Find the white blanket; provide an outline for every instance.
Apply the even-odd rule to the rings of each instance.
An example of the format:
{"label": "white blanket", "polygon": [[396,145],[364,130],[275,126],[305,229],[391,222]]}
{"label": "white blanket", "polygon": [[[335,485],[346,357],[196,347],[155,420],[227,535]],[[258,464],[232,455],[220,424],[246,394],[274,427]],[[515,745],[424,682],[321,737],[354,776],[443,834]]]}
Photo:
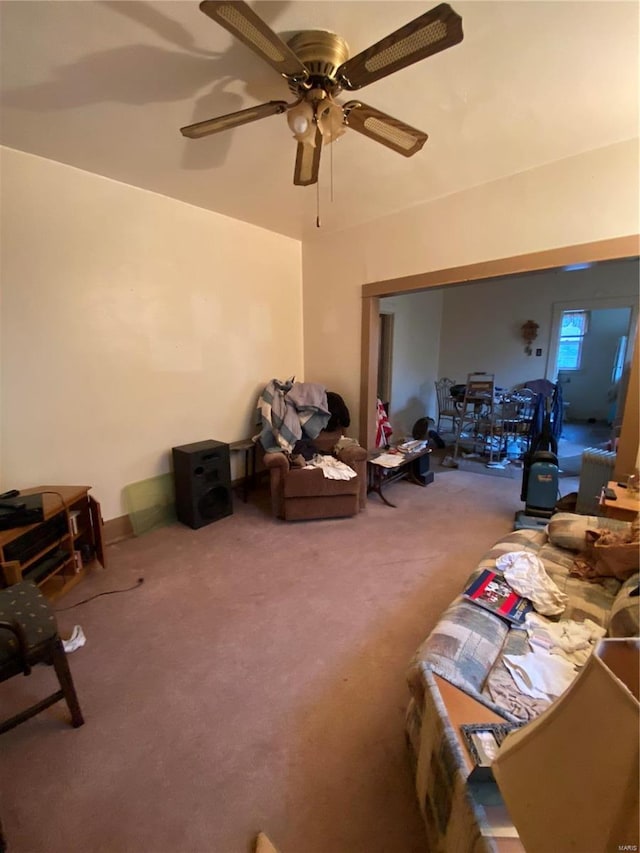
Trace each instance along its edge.
{"label": "white blanket", "polygon": [[563,612],[568,601],[568,596],[559,590],[557,586],[548,575],[541,560],[535,555],[525,551],[505,553],[496,559],[496,567],[504,573],[505,580],[515,592],[531,601],[536,611],[545,615],[558,615]]}
{"label": "white blanket", "polygon": [[571,683],[577,675],[575,668],[567,661],[560,657],[553,656],[545,652],[541,651],[524,655],[504,655],[503,660],[520,691],[533,698],[540,699],[546,699],[559,696]]}
{"label": "white blanket", "polygon": [[550,654],[562,657],[572,664],[579,667],[584,665],[598,640],[605,636],[606,630],[589,619],[579,622],[572,620],[563,620],[559,622],[552,622],[534,613],[527,613],[525,625],[529,638],[529,642],[534,652],[541,650]]}
{"label": "white blanket", "polygon": [[356,472],[349,466],[332,456],[326,455],[316,454],[312,459],[305,467],[308,468],[318,468],[322,469],[325,478],[336,480],[349,480],[356,476]]}
{"label": "white blanket", "polygon": [[524,622],[532,652],[524,655],[505,655],[502,659],[521,693],[536,699],[544,699],[558,697],[568,687],[577,675],[580,667],[585,664],[597,641],[605,635],[605,629],[588,619],[583,622],[568,620],[552,622],[535,613],[528,613]]}

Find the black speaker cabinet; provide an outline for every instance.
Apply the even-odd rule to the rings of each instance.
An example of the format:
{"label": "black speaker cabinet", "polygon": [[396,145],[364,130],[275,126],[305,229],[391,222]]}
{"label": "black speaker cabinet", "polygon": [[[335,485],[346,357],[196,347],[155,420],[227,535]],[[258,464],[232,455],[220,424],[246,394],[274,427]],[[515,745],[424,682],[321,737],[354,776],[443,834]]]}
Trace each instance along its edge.
{"label": "black speaker cabinet", "polygon": [[426,454],[413,461],[412,466],[412,474],[426,486],[434,481],[434,473],[430,471],[430,454]]}
{"label": "black speaker cabinet", "polygon": [[206,440],[190,444],[172,448],[177,518],[184,524],[196,529],[233,513],[231,486],[229,445],[215,440]]}

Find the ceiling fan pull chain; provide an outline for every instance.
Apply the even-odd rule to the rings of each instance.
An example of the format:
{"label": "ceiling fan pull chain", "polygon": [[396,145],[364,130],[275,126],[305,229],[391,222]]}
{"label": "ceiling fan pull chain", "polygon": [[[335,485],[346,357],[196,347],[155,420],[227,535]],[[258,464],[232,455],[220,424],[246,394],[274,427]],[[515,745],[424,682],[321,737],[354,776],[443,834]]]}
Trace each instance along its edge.
{"label": "ceiling fan pull chain", "polygon": [[333,178],[334,178],[333,165],[333,150],[335,146],[331,145],[330,150],[330,199],[332,204],[334,200],[334,195],[333,191],[334,187]]}
{"label": "ceiling fan pull chain", "polygon": [[316,223],[316,227],[319,228],[321,227],[320,216],[320,205],[319,180],[319,176],[316,182],[316,204],[317,210]]}

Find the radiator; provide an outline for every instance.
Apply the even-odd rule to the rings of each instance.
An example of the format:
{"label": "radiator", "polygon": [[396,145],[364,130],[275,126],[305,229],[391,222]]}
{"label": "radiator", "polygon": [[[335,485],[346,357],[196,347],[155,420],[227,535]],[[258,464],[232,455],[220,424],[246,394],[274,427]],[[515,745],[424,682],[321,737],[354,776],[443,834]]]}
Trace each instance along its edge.
{"label": "radiator", "polygon": [[598,515],[602,514],[599,504],[599,499],[601,488],[613,479],[613,473],[616,456],[615,452],[593,448],[584,448],[582,455],[578,495],[576,503],[576,512],[581,514]]}

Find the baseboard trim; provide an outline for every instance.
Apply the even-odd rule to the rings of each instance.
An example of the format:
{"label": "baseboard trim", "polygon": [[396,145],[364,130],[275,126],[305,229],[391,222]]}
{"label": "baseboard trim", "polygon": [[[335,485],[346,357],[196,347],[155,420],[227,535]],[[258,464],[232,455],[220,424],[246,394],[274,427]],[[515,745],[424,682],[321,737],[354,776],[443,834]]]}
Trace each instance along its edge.
{"label": "baseboard trim", "polygon": [[[132,525],[128,515],[125,515],[105,521],[103,525],[103,541],[106,546],[114,544],[135,537]],[[241,477],[231,481],[231,488],[234,489],[242,488],[246,477]],[[256,482],[264,472],[266,468],[256,472]]]}
{"label": "baseboard trim", "polygon": [[128,515],[117,517],[104,522],[103,529],[103,539],[106,546],[131,538],[134,536],[132,525]]}

